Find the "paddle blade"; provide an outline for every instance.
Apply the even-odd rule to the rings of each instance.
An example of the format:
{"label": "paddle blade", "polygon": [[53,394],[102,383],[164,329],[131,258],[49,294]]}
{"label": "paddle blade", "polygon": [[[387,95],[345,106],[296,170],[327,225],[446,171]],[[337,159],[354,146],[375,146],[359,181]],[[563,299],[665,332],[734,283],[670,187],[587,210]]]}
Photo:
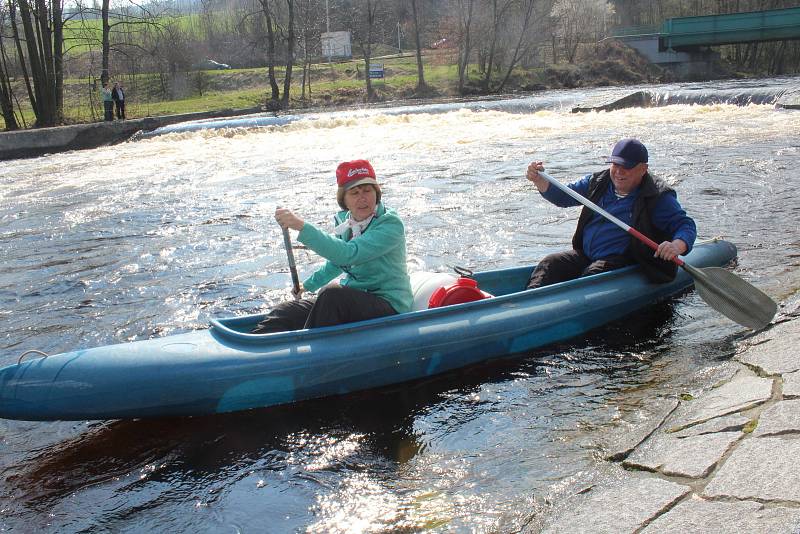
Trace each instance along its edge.
{"label": "paddle blade", "polygon": [[777,304],[766,294],[736,275],[720,267],[697,268],[685,263],[683,267],[694,279],[696,289],[703,300],[710,306],[735,322],[751,329],[758,330],[770,323],[777,311]]}

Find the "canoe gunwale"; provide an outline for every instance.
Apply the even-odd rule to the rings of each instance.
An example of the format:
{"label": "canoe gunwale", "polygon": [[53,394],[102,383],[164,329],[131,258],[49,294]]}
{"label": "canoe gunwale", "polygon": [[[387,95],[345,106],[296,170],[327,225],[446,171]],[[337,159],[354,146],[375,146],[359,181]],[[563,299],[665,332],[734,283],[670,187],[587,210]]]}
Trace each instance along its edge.
{"label": "canoe gunwale", "polygon": [[[319,328],[261,334],[256,334],[240,331],[233,328],[237,325],[258,323],[267,313],[262,313],[209,319],[210,331],[225,340],[245,343],[266,344],[270,342],[278,342],[293,337],[298,341],[341,334],[348,334],[380,326],[425,321],[440,315],[458,315],[463,314],[472,315],[474,311],[487,310],[504,305],[530,301],[545,298],[551,294],[588,286],[626,276],[633,271],[642,271],[636,264],[619,269],[533,289],[527,289],[476,301],[414,311],[362,321]],[[497,275],[506,272],[530,269],[530,267],[516,267],[485,272]],[[478,276],[483,273],[474,273]]]}

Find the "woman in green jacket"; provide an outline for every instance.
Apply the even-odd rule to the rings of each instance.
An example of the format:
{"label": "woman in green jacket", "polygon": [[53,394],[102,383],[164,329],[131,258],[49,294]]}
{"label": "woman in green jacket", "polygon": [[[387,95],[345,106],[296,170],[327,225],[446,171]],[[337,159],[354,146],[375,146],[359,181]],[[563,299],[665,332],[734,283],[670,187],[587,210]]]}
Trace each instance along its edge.
{"label": "woman in green jacket", "polygon": [[[298,240],[328,261],[304,281],[295,295],[298,299],[277,305],[253,331],[253,333],[268,333],[334,325],[370,319],[410,311],[413,299],[406,264],[406,247],[404,227],[396,212],[385,207],[381,201],[381,190],[371,165],[366,159],[341,163],[337,169],[337,202],[343,210],[335,216],[335,236],[326,233],[287,209],[277,208],[275,218],[282,227],[299,231]],[[320,290],[316,297],[299,298],[304,291],[313,292]],[[342,273],[346,274],[339,284],[328,284]]]}

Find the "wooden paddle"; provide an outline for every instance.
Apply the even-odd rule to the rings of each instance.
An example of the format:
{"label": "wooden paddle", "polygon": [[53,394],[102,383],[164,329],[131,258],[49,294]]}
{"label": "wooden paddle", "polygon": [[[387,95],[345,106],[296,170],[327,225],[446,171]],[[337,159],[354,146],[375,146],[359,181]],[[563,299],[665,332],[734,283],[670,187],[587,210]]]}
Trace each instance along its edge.
{"label": "wooden paddle", "polygon": [[[720,267],[695,268],[677,257],[672,260],[687,271],[692,277],[699,294],[707,304],[738,324],[756,330],[763,328],[771,322],[777,310],[777,304],[769,296],[736,275]],[[560,183],[556,179],[542,171],[537,172],[551,184],[641,241],[654,250],[658,250],[658,244],[573,190]]]}
{"label": "wooden paddle", "polygon": [[300,284],[296,266],[290,237],[288,229],[281,227],[282,229],[284,244],[286,250],[293,286],[293,295],[296,300],[300,298],[299,291]]}

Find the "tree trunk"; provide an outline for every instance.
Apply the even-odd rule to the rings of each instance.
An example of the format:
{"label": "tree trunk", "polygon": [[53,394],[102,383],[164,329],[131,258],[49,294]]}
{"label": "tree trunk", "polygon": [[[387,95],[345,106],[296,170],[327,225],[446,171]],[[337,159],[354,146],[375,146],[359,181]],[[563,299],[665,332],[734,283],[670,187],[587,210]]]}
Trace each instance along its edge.
{"label": "tree trunk", "polygon": [[[9,10],[11,25],[13,39],[15,44],[18,58],[23,58],[22,40],[19,34],[14,0],[9,0]],[[26,62],[20,59],[19,63],[22,71],[30,104],[35,115],[38,115],[36,99]]]}
{"label": "tree trunk", "polygon": [[492,0],[492,33],[490,41],[490,47],[487,56],[487,63],[482,82],[482,90],[487,93],[490,91],[490,84],[492,72],[494,66],[495,56],[497,52],[497,43],[499,36],[499,27],[502,17],[502,13],[505,9],[505,6],[502,10],[498,9],[497,0]]}
{"label": "tree trunk", "polygon": [[56,121],[59,124],[63,123],[64,116],[63,111],[63,84],[64,80],[63,75],[64,52],[63,41],[63,7],[62,0],[52,0],[53,12],[53,55],[54,77],[54,94]]}
{"label": "tree trunk", "polygon": [[3,116],[7,131],[15,130],[19,129],[13,107],[13,94],[7,67],[8,61],[2,35],[0,35],[0,110]]}
{"label": "tree trunk", "polygon": [[506,74],[504,78],[497,89],[498,92],[502,92],[510,78],[513,70],[520,58],[521,54],[522,45],[527,35],[530,22],[533,12],[534,0],[526,0],[526,9],[523,17],[523,21],[518,40],[511,59],[508,66]]}
{"label": "tree trunk", "polygon": [[286,69],[284,81],[284,91],[281,103],[281,108],[285,110],[289,108],[289,103],[293,63],[294,59],[295,43],[296,39],[295,35],[294,12],[294,0],[286,0],[288,11],[288,24],[287,47]]}
{"label": "tree trunk", "polygon": [[377,0],[367,0],[366,4],[367,10],[367,22],[365,43],[363,45],[363,50],[365,66],[365,82],[367,94],[366,98],[369,103],[375,100],[376,96],[369,74],[371,57],[371,42],[372,34],[377,8]]}
{"label": "tree trunk", "polygon": [[109,8],[110,0],[102,0],[101,16],[102,22],[102,62],[101,83],[108,83],[110,78],[110,39]]}
{"label": "tree trunk", "polygon": [[[56,93],[55,68],[53,60],[53,53],[52,36],[50,24],[51,20],[47,12],[45,0],[37,0],[36,13],[32,13],[31,7],[27,0],[19,0],[20,14],[26,41],[31,76],[33,80],[33,93],[35,101],[34,109],[37,117],[36,125],[40,127],[56,125],[60,114],[56,106]],[[36,26],[33,25],[32,16],[36,18]]]}
{"label": "tree trunk", "polygon": [[268,78],[271,89],[271,96],[269,100],[266,104],[268,109],[280,108],[280,91],[275,74],[275,56],[276,42],[274,23],[269,4],[269,0],[260,0],[265,17],[267,26],[267,64]]}
{"label": "tree trunk", "polygon": [[459,20],[462,33],[462,37],[459,43],[459,62],[458,66],[459,82],[459,93],[464,94],[465,82],[468,70],[469,60],[471,53],[471,29],[474,0],[466,0],[466,7],[463,0],[460,1],[461,12],[461,16]]}
{"label": "tree trunk", "polygon": [[422,59],[419,22],[417,6],[417,0],[411,0],[412,11],[413,13],[416,53],[417,68],[418,78],[416,90],[417,93],[423,93],[427,88],[424,78],[423,60]]}

